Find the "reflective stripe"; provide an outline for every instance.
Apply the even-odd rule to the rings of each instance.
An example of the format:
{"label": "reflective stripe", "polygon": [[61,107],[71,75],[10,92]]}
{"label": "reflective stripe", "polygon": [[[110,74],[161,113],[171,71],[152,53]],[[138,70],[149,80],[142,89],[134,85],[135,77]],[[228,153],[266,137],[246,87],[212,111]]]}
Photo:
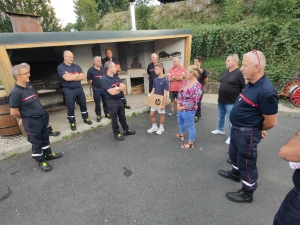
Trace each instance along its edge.
{"label": "reflective stripe", "polygon": [[248,186],[251,187],[255,185],[256,183],[256,182],[252,184],[250,184],[247,182],[243,180],[242,179],[242,183],[243,183]]}
{"label": "reflective stripe", "polygon": [[76,117],[74,116],[66,116],[69,117]]}
{"label": "reflective stripe", "polygon": [[29,99],[37,96],[38,95],[34,94],[32,95],[31,95],[21,100],[23,102]]}
{"label": "reflective stripe", "polygon": [[42,149],[46,149],[50,147],[49,144],[48,146],[42,147]]}
{"label": "reflective stripe", "polygon": [[232,164],[232,167],[237,170],[238,170],[238,167],[237,167]]}
{"label": "reflective stripe", "polygon": [[86,112],[81,112],[81,114],[88,113]]}
{"label": "reflective stripe", "polygon": [[240,94],[241,97],[245,102],[254,107],[258,107],[259,105],[255,103],[254,103],[247,98],[242,94]]}
{"label": "reflective stripe", "polygon": [[40,154],[32,154],[32,157],[36,157],[41,156],[44,154],[42,153]]}

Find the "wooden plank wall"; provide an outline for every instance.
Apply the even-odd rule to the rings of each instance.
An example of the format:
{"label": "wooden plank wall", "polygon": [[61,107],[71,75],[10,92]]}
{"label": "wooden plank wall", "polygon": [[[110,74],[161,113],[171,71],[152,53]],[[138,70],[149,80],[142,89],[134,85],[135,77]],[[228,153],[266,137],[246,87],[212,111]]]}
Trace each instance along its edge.
{"label": "wooden plank wall", "polygon": [[12,67],[10,60],[5,47],[4,46],[0,46],[0,79],[2,83],[8,96],[15,83],[15,81],[13,77],[10,72]]}

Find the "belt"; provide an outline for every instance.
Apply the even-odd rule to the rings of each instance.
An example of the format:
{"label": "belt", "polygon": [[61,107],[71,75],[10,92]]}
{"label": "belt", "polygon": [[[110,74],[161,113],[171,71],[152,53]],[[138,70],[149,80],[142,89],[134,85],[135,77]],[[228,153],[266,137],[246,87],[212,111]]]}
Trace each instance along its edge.
{"label": "belt", "polygon": [[78,89],[83,87],[81,85],[80,87],[72,88],[65,87],[63,88],[70,89]]}
{"label": "belt", "polygon": [[43,115],[35,116],[22,116],[22,118],[37,118],[42,117],[46,114],[41,114]]}
{"label": "belt", "polygon": [[115,100],[113,101],[121,100],[121,98],[110,98],[106,100]]}
{"label": "belt", "polygon": [[232,125],[232,128],[237,129],[241,131],[245,131],[256,130],[262,130],[258,127],[251,127],[253,128],[245,127],[239,127]]}

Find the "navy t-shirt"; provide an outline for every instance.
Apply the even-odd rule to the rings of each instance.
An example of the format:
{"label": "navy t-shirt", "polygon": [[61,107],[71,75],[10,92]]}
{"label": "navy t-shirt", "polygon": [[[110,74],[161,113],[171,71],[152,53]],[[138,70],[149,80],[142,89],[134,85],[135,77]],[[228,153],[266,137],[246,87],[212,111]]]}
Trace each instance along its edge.
{"label": "navy t-shirt", "polygon": [[83,73],[81,67],[78,65],[72,63],[70,66],[66,65],[63,61],[57,68],[58,74],[60,78],[62,86],[65,88],[77,88],[81,86],[81,81],[68,81],[64,80],[62,76],[66,73],[66,71],[75,75],[79,73]]}
{"label": "navy t-shirt", "polygon": [[22,118],[25,117],[31,117],[40,116],[46,113],[41,103],[37,93],[33,87],[28,83],[25,88],[20,86],[16,84],[15,85],[11,91],[8,98],[8,101],[10,108],[19,108]]}
{"label": "navy t-shirt", "polygon": [[120,78],[116,75],[113,75],[113,77],[111,77],[107,75],[105,75],[105,76],[102,80],[102,84],[104,91],[106,99],[117,99],[122,97],[121,91],[118,95],[113,95],[109,94],[107,90],[111,88],[115,88],[115,86],[119,86],[119,85],[121,82]]}
{"label": "navy t-shirt", "polygon": [[202,74],[199,73],[198,82],[203,86],[204,85],[204,81],[208,76],[207,77],[207,72],[205,68],[201,66],[200,68],[203,70]]}
{"label": "navy t-shirt", "polygon": [[278,108],[278,102],[279,98],[275,89],[268,79],[267,79],[265,74],[260,79],[253,84],[249,82],[243,92],[240,94],[235,103],[230,114],[230,120],[233,125],[240,127],[261,127],[264,119],[263,114],[268,115],[272,115],[277,114]]}
{"label": "navy t-shirt", "polygon": [[293,182],[298,192],[300,193],[300,169],[296,169],[293,175]]}
{"label": "navy t-shirt", "polygon": [[153,82],[154,80],[157,76],[155,72],[155,67],[153,63],[150,63],[147,68],[147,73],[149,76],[149,82]]}
{"label": "navy t-shirt", "polygon": [[105,71],[103,67],[100,67],[100,70],[96,69],[93,65],[91,68],[90,67],[87,73],[87,79],[88,81],[92,80],[92,85],[93,87],[97,87],[101,88],[102,86],[102,79],[103,79],[105,75]]}
{"label": "navy t-shirt", "polygon": [[165,89],[167,92],[169,89],[169,82],[167,78],[167,76],[166,78],[165,76],[161,78],[157,77],[155,78],[153,83],[153,87],[155,90],[154,89],[154,94],[162,95],[163,97]]}

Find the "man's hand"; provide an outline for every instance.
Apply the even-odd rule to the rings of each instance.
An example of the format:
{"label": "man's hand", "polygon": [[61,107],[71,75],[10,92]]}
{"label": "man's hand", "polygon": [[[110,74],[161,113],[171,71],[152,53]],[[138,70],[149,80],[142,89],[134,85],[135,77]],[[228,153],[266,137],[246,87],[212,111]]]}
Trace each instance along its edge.
{"label": "man's hand", "polygon": [[18,123],[18,124],[20,128],[23,124],[22,123],[22,119],[20,119]]}
{"label": "man's hand", "polygon": [[262,137],[262,138],[266,138],[268,135],[266,131],[261,131]]}

